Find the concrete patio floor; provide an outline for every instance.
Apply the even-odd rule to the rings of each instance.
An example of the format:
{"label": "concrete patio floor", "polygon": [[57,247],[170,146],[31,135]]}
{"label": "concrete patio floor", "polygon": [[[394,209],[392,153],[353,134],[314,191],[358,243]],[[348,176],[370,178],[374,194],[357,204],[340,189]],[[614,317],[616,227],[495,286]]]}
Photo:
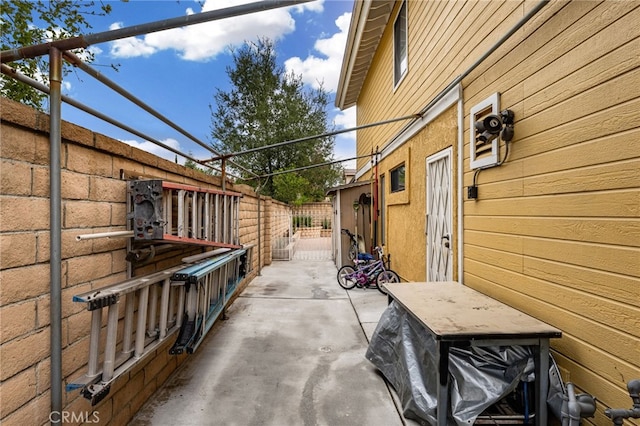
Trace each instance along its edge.
{"label": "concrete patio floor", "polygon": [[371,425],[389,426],[418,423],[403,418],[394,401],[394,395],[372,364],[364,357],[369,338],[387,304],[387,298],[376,290],[355,289],[344,291],[336,281],[336,268],[332,261],[310,261],[294,260],[274,263],[262,270],[262,275],[254,279],[228,310],[229,319],[216,324],[198,350],[151,398],[129,425]]}

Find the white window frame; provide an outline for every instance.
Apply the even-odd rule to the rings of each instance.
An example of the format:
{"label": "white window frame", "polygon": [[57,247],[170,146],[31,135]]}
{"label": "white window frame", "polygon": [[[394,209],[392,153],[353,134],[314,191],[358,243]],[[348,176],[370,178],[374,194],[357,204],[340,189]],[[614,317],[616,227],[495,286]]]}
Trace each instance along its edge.
{"label": "white window frame", "polygon": [[[393,64],[394,86],[394,90],[398,87],[406,75],[408,70],[408,15],[407,11],[408,5],[406,0],[405,0],[400,7],[393,26]],[[398,33],[399,18],[401,18],[401,15],[404,15],[404,31],[400,31],[400,35],[404,35],[404,39],[399,41],[397,37]],[[399,42],[404,42],[404,54],[401,58],[402,51],[398,51],[398,46]]]}

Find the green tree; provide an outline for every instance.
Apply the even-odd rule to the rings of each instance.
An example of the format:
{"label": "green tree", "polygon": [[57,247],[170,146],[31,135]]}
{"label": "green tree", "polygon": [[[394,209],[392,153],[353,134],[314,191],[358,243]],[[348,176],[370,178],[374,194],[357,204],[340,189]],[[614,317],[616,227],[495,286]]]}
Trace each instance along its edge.
{"label": "green tree", "polygon": [[[327,110],[329,99],[324,89],[308,89],[304,87],[300,76],[285,72],[284,68],[277,65],[274,43],[268,39],[259,39],[255,42],[247,42],[240,48],[232,51],[233,65],[226,69],[232,87],[229,91],[217,90],[214,96],[215,108],[211,106],[213,147],[220,152],[235,153],[278,143],[330,132]],[[324,137],[232,157],[234,162],[240,166],[233,172],[247,179],[251,177],[242,167],[260,175],[269,175],[277,171],[304,167],[331,161],[335,142],[333,137]],[[296,172],[296,190],[304,190],[298,195],[313,200],[323,199],[325,188],[335,185],[340,175],[340,166],[325,166],[317,168]],[[288,178],[267,180],[263,185],[262,193],[284,201],[292,201],[291,191],[284,191],[282,187],[276,188],[277,184]],[[255,186],[259,183],[254,180],[247,180],[247,184]]]}
{"label": "green tree", "polygon": [[[64,39],[86,33],[92,28],[85,17],[89,15],[105,15],[111,13],[111,5],[100,2],[98,7],[94,1],[60,0],[0,0],[0,50],[7,50],[44,43],[53,40]],[[6,97],[42,110],[47,95],[23,83],[1,74],[0,79],[0,94]],[[7,64],[12,68],[22,74],[48,85],[48,58],[44,57],[29,59],[24,59]],[[93,61],[93,56],[89,50],[83,56],[89,61]]]}
{"label": "green tree", "polygon": [[273,179],[274,192],[273,197],[284,202],[295,205],[300,205],[313,199],[305,194],[309,194],[311,190],[310,182],[305,178],[296,173],[287,173],[274,176]]}
{"label": "green tree", "polygon": [[[184,164],[185,167],[199,171],[207,175],[213,176],[215,174],[213,169],[206,167],[200,167],[199,164],[190,159],[186,158]],[[193,156],[192,152],[190,151],[188,152],[189,156]],[[177,154],[176,157],[176,163],[178,162],[177,159]]]}

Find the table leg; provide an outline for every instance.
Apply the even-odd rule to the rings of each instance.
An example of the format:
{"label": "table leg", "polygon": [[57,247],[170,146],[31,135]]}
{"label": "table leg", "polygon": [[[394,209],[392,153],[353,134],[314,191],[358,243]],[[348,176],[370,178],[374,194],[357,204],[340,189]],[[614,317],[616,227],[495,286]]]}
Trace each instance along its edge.
{"label": "table leg", "polygon": [[438,426],[447,426],[447,420],[449,400],[448,389],[449,391],[449,352],[450,344],[447,342],[438,341],[438,369],[437,408],[436,416]]}
{"label": "table leg", "polygon": [[536,424],[540,426],[547,426],[547,399],[549,384],[549,339],[540,339],[535,358],[536,396]]}

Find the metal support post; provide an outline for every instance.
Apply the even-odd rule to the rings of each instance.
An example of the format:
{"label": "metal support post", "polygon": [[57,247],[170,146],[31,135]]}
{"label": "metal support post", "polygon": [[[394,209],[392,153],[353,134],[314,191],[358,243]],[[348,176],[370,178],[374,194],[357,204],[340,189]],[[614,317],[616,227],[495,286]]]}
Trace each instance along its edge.
{"label": "metal support post", "polygon": [[[50,178],[50,341],[51,363],[50,372],[51,394],[50,413],[60,413],[62,409],[62,351],[61,336],[62,332],[61,283],[61,182],[61,94],[62,72],[62,51],[52,46],[49,50],[50,62],[50,72],[49,76],[50,84]],[[52,424],[60,424],[60,419],[52,419]]]}

